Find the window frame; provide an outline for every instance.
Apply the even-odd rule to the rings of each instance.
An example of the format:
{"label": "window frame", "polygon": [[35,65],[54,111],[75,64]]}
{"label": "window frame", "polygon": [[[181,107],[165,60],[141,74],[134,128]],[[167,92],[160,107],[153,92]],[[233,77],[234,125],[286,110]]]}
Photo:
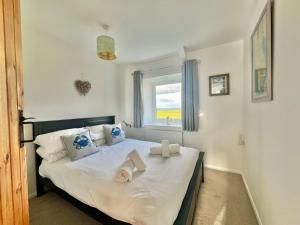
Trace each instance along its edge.
{"label": "window frame", "polygon": [[[166,125],[166,119],[157,119],[156,114],[157,109],[156,106],[156,86],[159,86],[163,85],[180,83],[182,86],[182,78],[181,73],[177,73],[181,75],[177,77],[179,78],[174,78],[167,80],[157,81],[152,83],[152,88],[151,86],[152,94],[152,111],[151,113],[152,117],[152,123],[155,124],[162,124]],[[178,120],[174,119],[172,119],[170,125],[174,125],[178,126],[179,124],[181,127],[182,119]]]}

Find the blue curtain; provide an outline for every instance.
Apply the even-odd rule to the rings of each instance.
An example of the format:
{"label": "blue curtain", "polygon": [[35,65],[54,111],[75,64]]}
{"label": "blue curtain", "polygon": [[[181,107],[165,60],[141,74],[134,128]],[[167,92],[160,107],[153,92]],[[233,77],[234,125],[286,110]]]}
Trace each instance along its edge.
{"label": "blue curtain", "polygon": [[197,131],[199,126],[199,89],[198,68],[198,64],[197,60],[187,60],[189,61],[185,61],[182,67],[182,116],[183,130],[188,131]]}
{"label": "blue curtain", "polygon": [[134,96],[134,106],[133,113],[134,111],[133,120],[133,126],[136,128],[141,128],[143,125],[143,116],[144,112],[143,107],[143,75],[141,71],[135,71],[133,74],[133,78]]}

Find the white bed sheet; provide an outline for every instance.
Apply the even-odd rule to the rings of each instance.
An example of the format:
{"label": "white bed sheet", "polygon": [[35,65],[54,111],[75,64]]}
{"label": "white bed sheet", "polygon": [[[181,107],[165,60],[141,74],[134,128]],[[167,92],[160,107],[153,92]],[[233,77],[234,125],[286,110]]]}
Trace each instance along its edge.
{"label": "white bed sheet", "polygon": [[[112,146],[103,146],[99,152],[74,162],[67,158],[65,158],[54,163],[48,163],[44,160],[39,168],[39,172],[41,176],[50,178],[54,184],[82,202],[96,208],[114,218],[135,225],[172,225],[177,217],[179,211],[198,158],[199,151],[195,149],[182,147],[181,154],[165,159],[160,156],[149,156],[149,148],[157,143],[141,141],[130,139],[124,141]],[[124,161],[127,155],[133,148],[139,152],[147,167],[145,172],[135,172],[133,181],[128,183],[122,184],[115,182],[115,176],[119,167]]]}

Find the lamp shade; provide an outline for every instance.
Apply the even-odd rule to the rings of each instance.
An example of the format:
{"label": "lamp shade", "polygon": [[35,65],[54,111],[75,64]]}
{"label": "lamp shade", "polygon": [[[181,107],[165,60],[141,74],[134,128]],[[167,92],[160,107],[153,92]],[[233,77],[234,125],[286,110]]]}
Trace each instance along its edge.
{"label": "lamp shade", "polygon": [[97,54],[99,58],[106,60],[112,60],[116,59],[115,50],[115,42],[113,38],[109,36],[105,35],[102,35],[97,37]]}

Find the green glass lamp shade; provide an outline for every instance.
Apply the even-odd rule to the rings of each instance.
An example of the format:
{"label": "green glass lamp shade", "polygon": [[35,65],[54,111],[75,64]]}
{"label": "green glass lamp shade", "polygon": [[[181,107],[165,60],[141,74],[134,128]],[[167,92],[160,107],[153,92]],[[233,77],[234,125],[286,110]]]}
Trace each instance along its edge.
{"label": "green glass lamp shade", "polygon": [[99,58],[106,60],[112,60],[116,59],[115,50],[115,43],[113,38],[105,35],[102,35],[97,37],[97,54]]}

